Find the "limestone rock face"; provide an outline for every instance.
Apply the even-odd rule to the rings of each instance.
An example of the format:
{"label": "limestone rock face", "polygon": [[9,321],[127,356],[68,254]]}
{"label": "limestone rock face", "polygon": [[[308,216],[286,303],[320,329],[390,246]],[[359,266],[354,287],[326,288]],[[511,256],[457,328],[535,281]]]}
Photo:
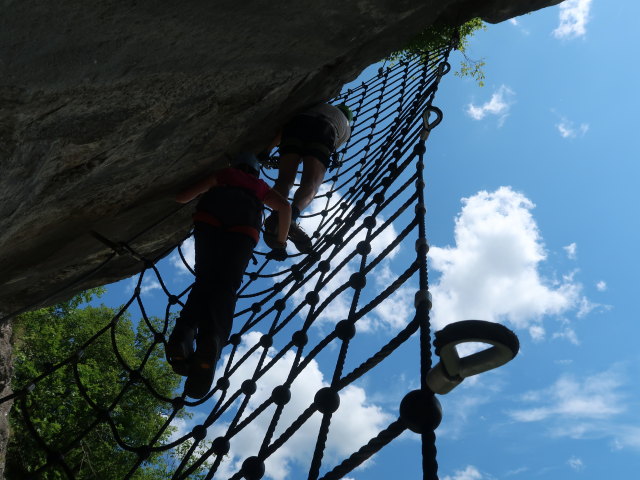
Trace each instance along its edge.
{"label": "limestone rock face", "polygon": [[[5,0],[0,6],[0,310],[6,312],[49,304],[85,288],[114,281],[139,271],[143,263],[128,255],[118,255],[92,275],[88,275],[114,253],[90,232],[94,231],[114,242],[127,242],[146,258],[154,258],[179,241],[190,226],[190,207],[169,216],[177,207],[171,196],[199,176],[219,166],[224,153],[265,145],[286,118],[310,103],[329,98],[364,68],[400,47],[413,35],[434,22],[460,23],[478,15],[493,23],[556,3],[560,0],[371,0],[302,2],[290,0],[240,2],[233,0],[175,2],[102,0],[98,2],[63,0],[55,2]],[[169,215],[162,223],[143,234],[149,227]]]}

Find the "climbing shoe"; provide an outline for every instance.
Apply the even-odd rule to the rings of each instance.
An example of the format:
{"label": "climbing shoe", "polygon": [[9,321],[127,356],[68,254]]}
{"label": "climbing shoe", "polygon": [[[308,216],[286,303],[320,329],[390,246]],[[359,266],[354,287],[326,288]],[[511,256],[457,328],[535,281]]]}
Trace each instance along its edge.
{"label": "climbing shoe", "polygon": [[176,325],[165,347],[166,355],[167,360],[176,374],[183,376],[187,376],[189,372],[189,364],[190,358],[193,354],[194,350],[193,345],[195,333],[193,329],[186,326]]}
{"label": "climbing shoe", "polygon": [[221,345],[221,339],[217,336],[198,342],[198,347],[195,353],[192,355],[189,367],[189,373],[185,384],[184,391],[186,395],[192,398],[199,399],[205,396],[211,388],[214,376],[217,361],[220,355]]}
{"label": "climbing shoe", "polygon": [[264,233],[263,237],[264,241],[271,249],[278,248],[280,245],[277,238],[278,234],[278,226],[279,220],[277,212],[273,212],[267,218],[264,223]]}
{"label": "climbing shoe", "polygon": [[307,234],[300,226],[300,225],[292,221],[289,228],[288,237],[292,242],[295,246],[298,251],[302,253],[308,253],[312,250],[312,245],[311,238]]}

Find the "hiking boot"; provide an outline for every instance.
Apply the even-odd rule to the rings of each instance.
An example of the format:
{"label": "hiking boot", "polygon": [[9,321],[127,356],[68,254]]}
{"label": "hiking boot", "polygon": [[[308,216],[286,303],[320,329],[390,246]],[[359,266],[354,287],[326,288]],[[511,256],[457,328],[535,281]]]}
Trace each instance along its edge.
{"label": "hiking boot", "polygon": [[194,329],[186,326],[176,325],[168,340],[165,347],[166,357],[174,372],[179,375],[183,376],[187,376],[189,372],[189,361],[194,352],[193,344],[195,333]]}
{"label": "hiking boot", "polygon": [[196,352],[192,355],[189,368],[189,373],[184,388],[184,392],[188,397],[199,399],[205,396],[211,388],[214,376],[216,364],[220,354],[222,342],[218,336],[214,336],[205,340],[203,345],[199,344]]}
{"label": "hiking boot", "polygon": [[307,234],[300,226],[299,224],[292,221],[289,228],[288,237],[292,242],[300,253],[309,253],[312,249],[312,245],[311,238]]}
{"label": "hiking boot", "polygon": [[272,249],[276,248],[280,246],[277,239],[278,233],[278,226],[279,220],[277,212],[273,212],[267,218],[264,223],[264,233],[263,238],[265,243],[268,247]]}

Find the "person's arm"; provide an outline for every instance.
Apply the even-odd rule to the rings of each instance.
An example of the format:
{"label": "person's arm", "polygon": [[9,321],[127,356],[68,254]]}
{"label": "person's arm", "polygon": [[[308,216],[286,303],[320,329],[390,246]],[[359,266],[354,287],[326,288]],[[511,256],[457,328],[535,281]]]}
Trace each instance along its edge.
{"label": "person's arm", "polygon": [[193,185],[176,195],[175,200],[180,203],[184,204],[189,202],[201,194],[207,191],[212,187],[218,185],[217,178],[217,174],[213,174],[209,176]]}
{"label": "person's arm", "polygon": [[287,199],[278,192],[271,188],[262,202],[266,205],[278,213],[279,224],[278,233],[278,242],[285,245],[291,220],[291,207]]}

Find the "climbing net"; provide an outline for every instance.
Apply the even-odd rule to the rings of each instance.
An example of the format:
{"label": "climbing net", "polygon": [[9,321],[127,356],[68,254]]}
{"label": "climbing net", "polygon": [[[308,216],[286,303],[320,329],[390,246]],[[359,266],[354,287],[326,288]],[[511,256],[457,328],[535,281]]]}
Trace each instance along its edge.
{"label": "climbing net", "polygon": [[[34,374],[33,379],[0,402],[15,400],[13,415],[24,423],[42,453],[40,463],[29,466],[32,478],[76,478],[81,467],[72,452],[83,448],[83,438],[100,427],[103,441],[112,443],[129,469],[124,478],[144,478],[137,473],[152,455],[170,455],[178,460],[164,478],[222,478],[256,480],[266,475],[274,477],[269,463],[284,450],[294,449],[302,436],[313,435],[307,479],[341,479],[408,429],[421,435],[423,478],[438,479],[434,430],[438,422],[437,402],[424,381],[431,364],[428,279],[423,170],[426,140],[430,131],[443,117],[432,104],[441,77],[449,71],[449,48],[442,48],[420,58],[383,67],[363,84],[343,91],[333,102],[345,102],[355,114],[350,141],[334,155],[322,189],[302,221],[305,228],[313,233],[314,248],[310,254],[291,254],[285,263],[274,262],[263,243],[258,246],[239,293],[233,332],[220,360],[212,390],[199,401],[190,401],[178,388],[173,397],[158,391],[148,373],[148,365],[161,355],[174,318],[191,288],[172,292],[155,260],[142,258],[129,244],[120,245],[146,262],[146,269],[139,275],[134,293],[114,318],[79,347],[75,354]],[[339,408],[354,382],[362,381],[413,337],[415,346],[416,370],[420,369],[420,387],[403,397],[398,416],[352,454],[327,450],[336,426],[350,413]],[[47,380],[66,371],[73,371],[73,391],[85,401],[90,417],[81,425],[59,425],[60,429],[76,429],[74,440],[61,444],[41,434],[41,422],[62,422],[56,412],[40,412],[30,397],[37,388],[46,388]],[[91,394],[82,376],[83,352],[100,340],[108,337],[122,370],[120,391],[107,404]],[[133,389],[142,389],[166,406],[166,415],[146,444],[132,444],[118,418],[122,402]],[[128,363],[118,342],[118,325],[126,311],[138,307],[141,325],[150,339],[138,365]],[[159,323],[148,315],[143,300],[143,278],[157,280],[168,299],[164,319]],[[379,346],[362,332],[373,329],[383,315],[393,318],[394,337],[381,340]],[[316,372],[319,360],[334,365],[329,379],[312,391],[304,380]],[[187,239],[173,254],[193,274]],[[198,424],[187,431],[176,428],[185,412],[193,414]],[[60,411],[64,410],[66,389],[60,396]],[[271,181],[277,172],[265,170]],[[254,439],[250,452],[246,439]]]}

